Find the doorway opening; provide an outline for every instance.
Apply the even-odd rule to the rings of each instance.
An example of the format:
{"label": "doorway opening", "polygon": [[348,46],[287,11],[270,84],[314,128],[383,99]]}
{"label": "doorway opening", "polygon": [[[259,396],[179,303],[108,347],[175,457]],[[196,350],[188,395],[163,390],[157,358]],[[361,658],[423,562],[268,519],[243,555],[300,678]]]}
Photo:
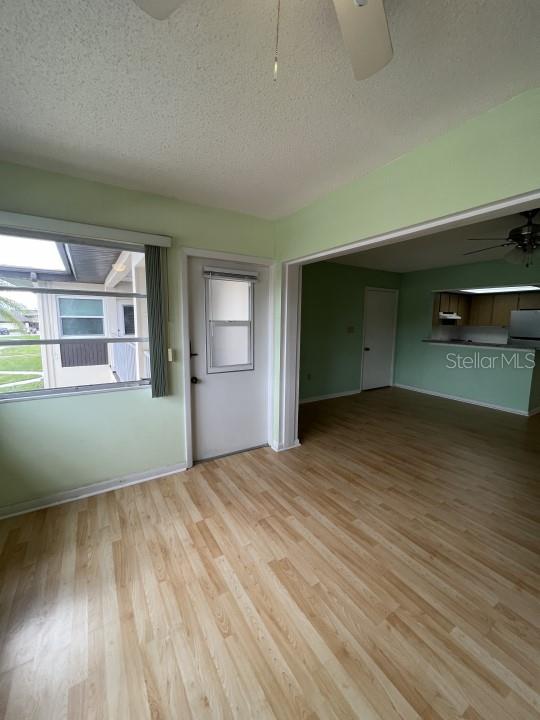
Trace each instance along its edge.
{"label": "doorway opening", "polygon": [[[490,384],[490,375],[477,384],[472,376],[451,374],[436,343],[486,343],[500,346],[516,340],[510,328],[511,312],[534,308],[540,287],[540,269],[535,276],[534,264],[513,262],[515,251],[510,258],[508,244],[516,227],[527,222],[525,215],[539,204],[540,193],[536,192],[380,236],[342,248],[287,262],[284,267],[280,428],[280,450],[298,445],[298,412],[300,403],[328,399],[392,385],[527,415],[533,413],[540,400],[532,396],[540,380],[525,372],[511,378],[507,375]],[[400,291],[395,352],[388,338],[382,360],[369,355],[373,344],[367,341],[389,321],[390,310],[383,311],[382,291]],[[457,296],[476,286],[501,292],[483,300]],[[455,294],[455,306],[468,309],[459,318],[439,317]],[[365,334],[363,308],[370,307],[369,315],[374,317],[374,327]],[[475,318],[490,316],[481,328]],[[531,350],[531,329],[527,346],[516,350]],[[375,291],[366,303],[367,287]]]}

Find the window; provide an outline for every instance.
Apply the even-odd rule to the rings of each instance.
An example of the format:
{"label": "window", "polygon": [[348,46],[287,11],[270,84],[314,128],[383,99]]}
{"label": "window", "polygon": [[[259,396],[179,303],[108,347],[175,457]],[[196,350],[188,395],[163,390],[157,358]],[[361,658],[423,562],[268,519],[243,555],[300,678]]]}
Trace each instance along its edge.
{"label": "window", "polygon": [[58,312],[60,323],[60,332],[63,337],[82,336],[102,336],[105,334],[104,329],[104,322],[103,299],[98,298],[58,297]]}
{"label": "window", "polygon": [[124,335],[135,335],[135,324],[134,305],[123,305],[123,315]]}
{"label": "window", "polygon": [[206,292],[207,372],[211,373],[253,370],[254,366],[253,347],[253,299],[254,279],[250,277],[243,277],[239,280],[234,277],[223,278],[213,273],[206,273]]}
{"label": "window", "polygon": [[151,361],[146,280],[146,253],[105,245],[92,245],[82,241],[27,238],[0,233],[0,399],[6,399],[77,391],[149,384]]}

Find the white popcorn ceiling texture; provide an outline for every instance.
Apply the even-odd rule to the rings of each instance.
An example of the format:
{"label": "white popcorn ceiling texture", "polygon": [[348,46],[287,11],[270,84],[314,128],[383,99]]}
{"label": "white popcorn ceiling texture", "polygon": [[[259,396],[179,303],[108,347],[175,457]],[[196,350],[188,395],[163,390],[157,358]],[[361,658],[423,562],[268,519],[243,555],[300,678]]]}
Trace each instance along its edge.
{"label": "white popcorn ceiling texture", "polygon": [[270,218],[285,216],[468,119],[540,83],[540,0],[385,0],[395,54],[391,64],[360,84],[354,80],[331,0],[282,0],[279,82],[272,82],[276,0],[186,0],[168,22],[154,21],[129,0],[0,0],[0,158],[20,163]]}

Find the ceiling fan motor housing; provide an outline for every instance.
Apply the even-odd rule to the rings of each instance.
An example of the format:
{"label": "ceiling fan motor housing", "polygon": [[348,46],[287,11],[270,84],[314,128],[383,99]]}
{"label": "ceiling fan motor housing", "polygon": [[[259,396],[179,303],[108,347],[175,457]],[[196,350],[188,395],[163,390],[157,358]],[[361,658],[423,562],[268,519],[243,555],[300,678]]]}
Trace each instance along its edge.
{"label": "ceiling fan motor housing", "polygon": [[509,238],[511,241],[524,248],[533,248],[540,247],[540,225],[532,223],[530,220],[527,224],[513,229],[509,233]]}

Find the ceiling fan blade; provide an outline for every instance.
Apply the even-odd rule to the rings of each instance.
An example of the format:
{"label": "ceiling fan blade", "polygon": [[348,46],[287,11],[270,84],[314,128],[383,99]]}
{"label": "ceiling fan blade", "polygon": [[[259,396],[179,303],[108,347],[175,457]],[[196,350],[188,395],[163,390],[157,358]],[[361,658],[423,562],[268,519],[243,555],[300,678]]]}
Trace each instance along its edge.
{"label": "ceiling fan blade", "polygon": [[508,238],[489,238],[483,237],[485,238],[468,238],[468,241],[477,242],[486,242],[490,241],[495,242],[503,242],[508,240]]}
{"label": "ceiling fan blade", "polygon": [[182,0],[134,0],[135,3],[145,12],[152,17],[158,20],[165,20],[180,7]]}
{"label": "ceiling fan blade", "polygon": [[464,253],[464,255],[470,255],[480,253],[489,250],[504,247],[515,244],[511,242],[509,242],[501,244],[492,246]]}
{"label": "ceiling fan blade", "polygon": [[392,59],[393,51],[384,6],[382,0],[333,0],[346,47],[351,59],[355,80],[363,80],[381,69]]}

